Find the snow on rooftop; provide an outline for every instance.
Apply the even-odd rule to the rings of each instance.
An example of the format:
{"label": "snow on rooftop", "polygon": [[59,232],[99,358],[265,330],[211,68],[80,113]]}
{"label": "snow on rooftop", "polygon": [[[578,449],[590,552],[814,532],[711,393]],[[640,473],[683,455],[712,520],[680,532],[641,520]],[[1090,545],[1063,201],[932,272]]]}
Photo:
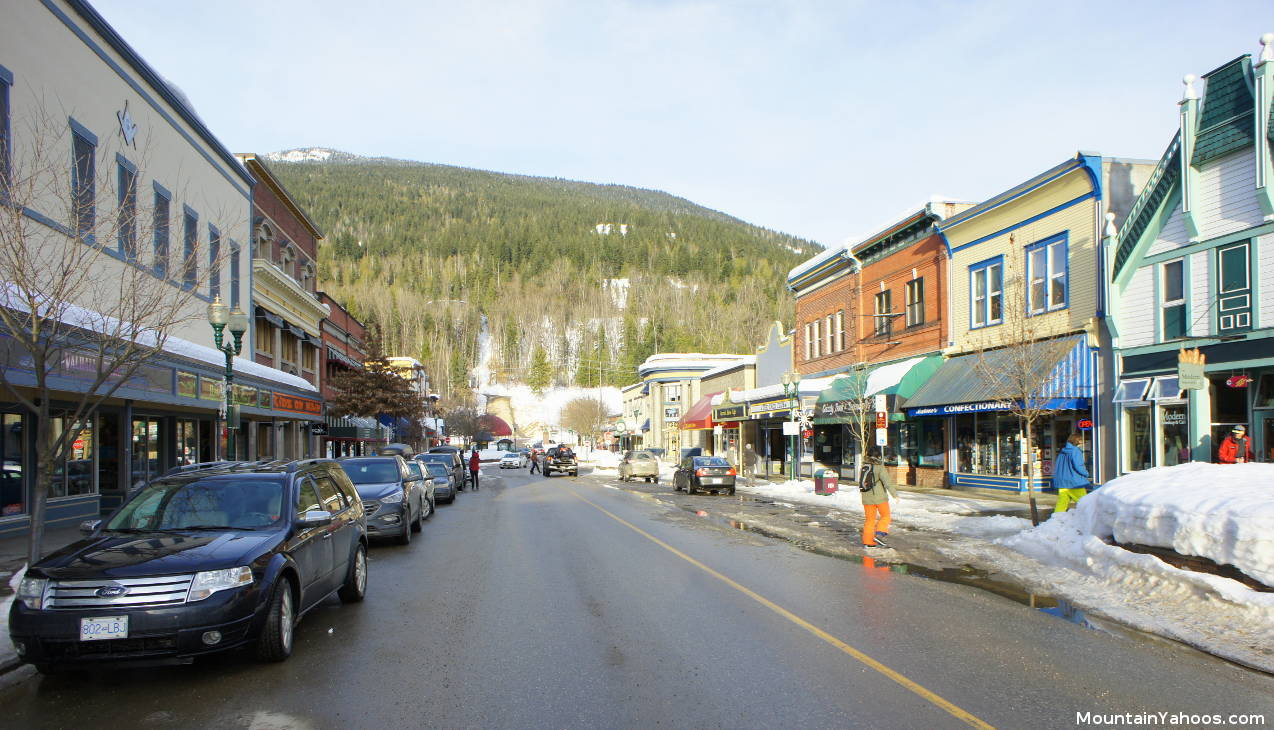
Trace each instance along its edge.
{"label": "snow on rooftop", "polygon": [[741,356],[736,362],[726,363],[705,372],[700,375],[701,379],[717,375],[742,365],[756,365],[756,355]]}
{"label": "snow on rooftop", "polygon": [[847,253],[847,247],[843,245],[831,247],[792,268],[788,273],[787,279],[790,280],[818,267],[827,262],[839,256]]}

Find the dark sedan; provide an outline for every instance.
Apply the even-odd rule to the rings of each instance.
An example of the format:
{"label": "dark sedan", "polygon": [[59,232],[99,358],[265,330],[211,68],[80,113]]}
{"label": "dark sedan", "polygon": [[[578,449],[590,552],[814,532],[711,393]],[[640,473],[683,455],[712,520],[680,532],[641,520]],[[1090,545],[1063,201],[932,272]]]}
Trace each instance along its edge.
{"label": "dark sedan", "polygon": [[263,660],[282,661],[293,652],[293,629],[300,616],[335,592],[346,602],[362,601],[366,591],[367,571],[365,524],[361,502],[345,474],[330,460],[270,464],[222,465],[163,477],[139,489],[105,522],[83,526],[89,536],[43,559],[25,573],[10,610],[9,631],[20,658],[46,673],[64,665],[122,661],[191,661],[199,655],[250,645]]}
{"label": "dark sedan", "polygon": [[447,464],[436,461],[418,460],[418,463],[426,470],[429,478],[433,481],[436,499],[449,504],[454,502],[457,492],[453,473]]}
{"label": "dark sedan", "polygon": [[365,507],[368,536],[373,538],[390,537],[405,545],[411,543],[412,533],[422,530],[423,521],[431,507],[426,496],[422,476],[413,470],[401,456],[350,457],[340,460],[339,464],[356,487]]}
{"label": "dark sedan", "polygon": [[674,475],[674,487],[676,491],[684,490],[691,495],[700,490],[718,492],[724,491],[731,495],[735,494],[736,470],[723,457],[707,456],[686,456],[681,461]]}

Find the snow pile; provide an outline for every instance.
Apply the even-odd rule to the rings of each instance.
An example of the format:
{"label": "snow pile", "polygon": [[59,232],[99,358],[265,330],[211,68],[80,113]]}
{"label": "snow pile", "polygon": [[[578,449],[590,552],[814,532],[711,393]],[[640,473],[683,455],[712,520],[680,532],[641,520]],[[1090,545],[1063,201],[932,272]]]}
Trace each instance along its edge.
{"label": "snow pile", "polygon": [[[1005,514],[990,514],[986,501],[952,495],[923,494],[901,491],[899,497],[891,500],[891,516],[894,523],[912,529],[954,533],[967,536],[991,539],[1017,533],[1031,526],[1029,520]],[[840,491],[830,495],[818,495],[814,493],[814,483],[809,480],[791,480],[780,483],[752,483],[745,478],[740,483],[744,489],[773,499],[816,505],[860,514],[864,512],[860,494],[856,485],[842,482]],[[1008,512],[1020,509],[1018,505],[1005,503],[1003,511]]]}
{"label": "snow pile", "polygon": [[1139,629],[1174,638],[1223,657],[1269,671],[1274,670],[1274,593],[1257,591],[1229,578],[1174,567],[1158,558],[1111,545],[1106,540],[1157,546],[1231,565],[1262,582],[1270,582],[1274,563],[1274,464],[1222,465],[1194,463],[1133,473],[1113,481],[1083,499],[1074,511],[1054,516],[1039,527],[994,541],[1013,553],[991,556],[1005,571],[1042,590],[1067,597],[1084,610],[1105,615]]}

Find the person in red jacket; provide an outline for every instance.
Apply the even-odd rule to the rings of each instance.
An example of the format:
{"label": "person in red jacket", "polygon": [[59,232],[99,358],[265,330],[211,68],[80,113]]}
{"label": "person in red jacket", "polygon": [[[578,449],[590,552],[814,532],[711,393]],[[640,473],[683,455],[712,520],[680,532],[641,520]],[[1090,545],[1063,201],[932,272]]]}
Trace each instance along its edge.
{"label": "person in red jacket", "polygon": [[1254,457],[1250,441],[1246,434],[1246,429],[1244,425],[1237,425],[1221,444],[1218,451],[1218,463],[1230,464],[1251,462]]}
{"label": "person in red jacket", "polygon": [[479,477],[480,461],[478,452],[475,447],[469,460],[469,470],[471,475],[471,479],[474,491],[479,490]]}

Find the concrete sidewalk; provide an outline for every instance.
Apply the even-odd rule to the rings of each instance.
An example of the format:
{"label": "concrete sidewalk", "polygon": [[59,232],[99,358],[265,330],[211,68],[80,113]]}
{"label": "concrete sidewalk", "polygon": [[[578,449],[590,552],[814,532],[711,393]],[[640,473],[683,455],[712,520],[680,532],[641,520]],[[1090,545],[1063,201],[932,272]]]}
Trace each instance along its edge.
{"label": "concrete sidewalk", "polygon": [[[0,598],[8,595],[11,591],[8,584],[11,577],[27,563],[29,538],[25,535],[0,539]],[[47,555],[81,538],[77,525],[46,530],[43,540],[42,552]]]}

